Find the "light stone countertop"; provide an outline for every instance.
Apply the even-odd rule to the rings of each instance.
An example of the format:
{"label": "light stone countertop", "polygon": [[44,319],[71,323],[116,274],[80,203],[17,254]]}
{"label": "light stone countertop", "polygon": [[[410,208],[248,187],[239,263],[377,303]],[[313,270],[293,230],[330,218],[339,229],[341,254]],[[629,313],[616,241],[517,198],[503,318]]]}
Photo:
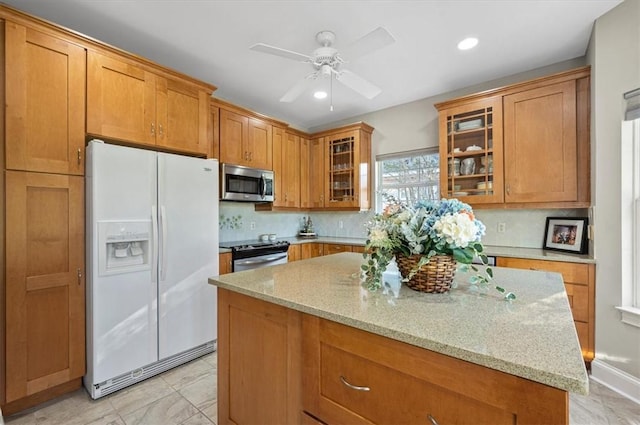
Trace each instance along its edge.
{"label": "light stone countertop", "polygon": [[[526,248],[485,245],[485,254],[490,256],[503,257],[520,258],[540,260],[560,261],[578,263],[596,263],[595,259],[588,255],[568,253],[558,251],[546,250],[539,248]],[[364,246],[367,240],[360,238],[348,238],[342,237],[320,236],[315,239],[305,239],[299,238],[295,237],[287,237],[278,239],[288,241],[292,244],[314,243],[321,243],[340,244]],[[228,249],[220,248],[220,253],[232,251]]]}
{"label": "light stone countertop", "polygon": [[446,294],[427,294],[414,291],[404,285],[390,286],[384,291],[371,292],[362,287],[358,276],[362,258],[359,253],[342,253],[268,267],[213,277],[208,280],[213,285],[377,334],[564,390],[581,394],[588,394],[588,379],[561,275],[556,273],[494,267],[494,282],[517,294],[516,301],[504,301],[499,293],[493,289],[485,293],[468,284],[469,275],[458,271],[455,280],[457,287]]}

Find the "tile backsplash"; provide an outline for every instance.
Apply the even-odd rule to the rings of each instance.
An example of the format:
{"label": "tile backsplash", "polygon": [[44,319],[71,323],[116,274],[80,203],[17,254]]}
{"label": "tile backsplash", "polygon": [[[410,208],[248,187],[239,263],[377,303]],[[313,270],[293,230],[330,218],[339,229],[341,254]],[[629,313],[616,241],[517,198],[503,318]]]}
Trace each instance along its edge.
{"label": "tile backsplash", "polygon": [[[373,212],[255,212],[253,203],[229,202],[220,202],[220,241],[257,240],[261,234],[274,233],[279,237],[294,237],[302,227],[304,218],[310,216],[313,222],[316,233],[320,236],[354,238],[366,238],[365,224]],[[473,212],[488,227],[482,242],[486,245],[522,247],[527,248],[542,248],[546,217],[587,217],[587,209],[558,210],[554,209],[540,210],[484,210],[478,209]],[[504,223],[504,232],[498,232],[498,226]],[[256,228],[251,228],[252,222]]]}

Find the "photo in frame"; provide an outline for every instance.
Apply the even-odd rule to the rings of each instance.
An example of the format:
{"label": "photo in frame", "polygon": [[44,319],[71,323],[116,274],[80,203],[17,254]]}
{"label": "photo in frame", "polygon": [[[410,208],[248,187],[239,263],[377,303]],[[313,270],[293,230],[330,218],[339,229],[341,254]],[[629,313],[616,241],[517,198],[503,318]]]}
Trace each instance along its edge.
{"label": "photo in frame", "polygon": [[587,240],[588,222],[588,218],[584,217],[547,217],[546,222],[543,249],[553,250],[581,254],[587,253],[588,247]]}

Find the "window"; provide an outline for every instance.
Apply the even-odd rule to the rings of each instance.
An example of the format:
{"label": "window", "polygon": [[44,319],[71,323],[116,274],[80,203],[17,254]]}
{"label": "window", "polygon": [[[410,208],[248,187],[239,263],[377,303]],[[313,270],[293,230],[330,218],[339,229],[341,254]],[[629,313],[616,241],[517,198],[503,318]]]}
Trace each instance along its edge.
{"label": "window", "polygon": [[438,148],[377,156],[376,161],[377,188],[376,193],[376,211],[382,211],[385,205],[385,201],[382,195],[384,193],[409,204],[414,203],[418,200],[440,199],[439,186],[439,161]]}
{"label": "window", "polygon": [[622,204],[621,215],[623,228],[634,229],[630,232],[622,232],[623,253],[630,253],[622,257],[622,274],[623,282],[621,306],[617,307],[622,312],[622,321],[631,325],[640,327],[640,89],[625,94],[627,105],[625,119],[622,123],[621,168],[622,180],[632,184],[622,185],[621,200]]}

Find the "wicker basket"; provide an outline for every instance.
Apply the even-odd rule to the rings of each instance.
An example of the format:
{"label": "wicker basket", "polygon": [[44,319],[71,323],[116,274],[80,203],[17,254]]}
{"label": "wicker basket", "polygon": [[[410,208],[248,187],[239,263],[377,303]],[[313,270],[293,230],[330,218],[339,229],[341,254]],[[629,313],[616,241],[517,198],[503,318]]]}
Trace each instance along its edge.
{"label": "wicker basket", "polygon": [[[411,289],[422,292],[433,293],[444,293],[449,291],[456,271],[456,262],[452,256],[448,255],[437,255],[430,258],[429,262],[420,268],[409,281],[405,282]],[[403,278],[409,277],[411,271],[418,263],[421,257],[420,255],[413,255],[408,257],[402,254],[397,254],[396,259],[398,267]]]}

